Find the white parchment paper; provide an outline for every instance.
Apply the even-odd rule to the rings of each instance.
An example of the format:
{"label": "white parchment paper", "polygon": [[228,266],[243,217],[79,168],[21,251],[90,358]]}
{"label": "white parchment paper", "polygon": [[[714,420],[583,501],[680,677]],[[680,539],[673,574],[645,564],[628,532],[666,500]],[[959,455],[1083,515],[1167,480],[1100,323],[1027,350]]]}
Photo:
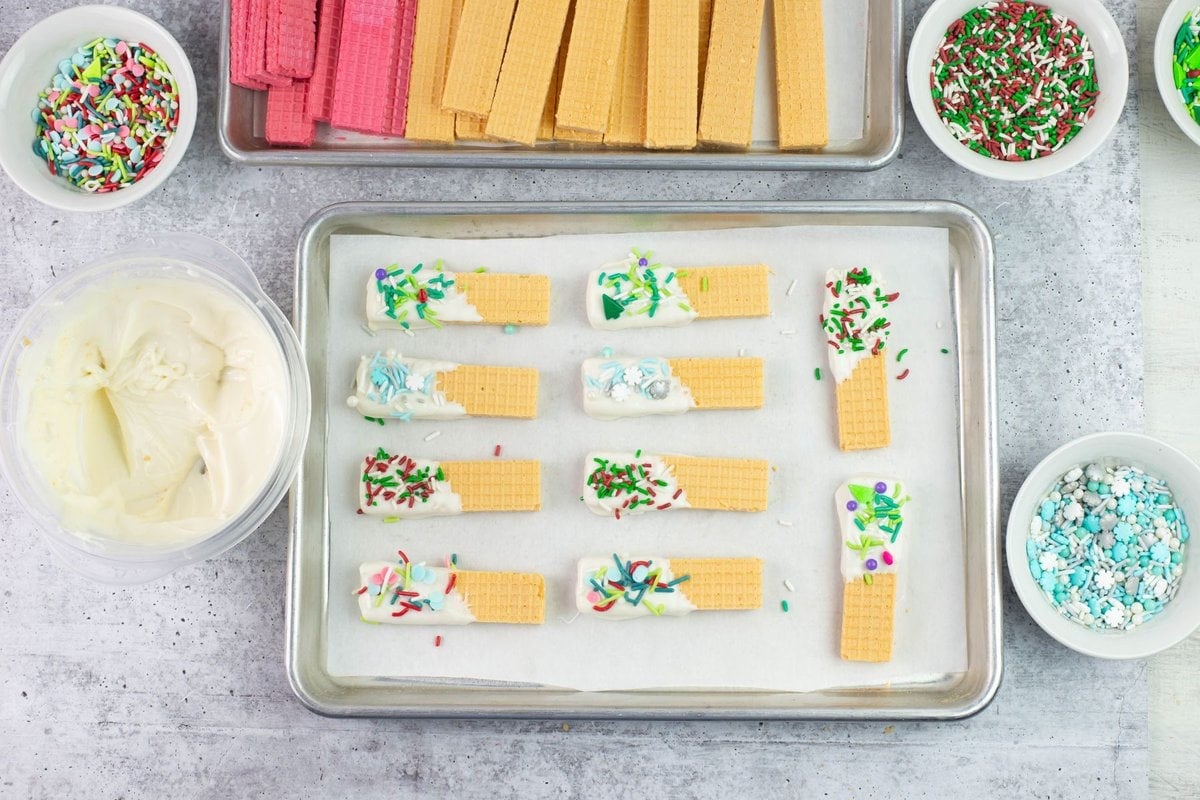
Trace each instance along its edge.
{"label": "white parchment paper", "polygon": [[[956,362],[947,233],[941,229],[787,227],[675,233],[646,232],[497,240],[439,240],[378,236],[333,236],[330,243],[329,420],[330,576],[327,666],[332,675],[531,683],[588,690],[692,687],[802,691],[831,687],[923,682],[966,669],[962,527],[957,438]],[[883,451],[847,454],[836,449],[832,379],[815,380],[814,367],[826,372],[826,346],[817,320],[827,267],[874,267],[902,297],[893,306],[891,352],[910,351],[889,372],[912,371],[906,380],[890,382],[894,444]],[[845,663],[838,655],[841,607],[840,544],[832,497],[839,481],[864,472],[900,477],[913,497],[905,528],[910,550],[898,597],[895,658],[888,664]],[[696,322],[683,328],[599,333],[587,325],[583,305],[586,271],[623,257],[631,247],[650,248],[663,263],[682,267],[763,262],[772,267],[772,318]],[[460,628],[367,625],[359,621],[355,597],[359,562],[392,557],[399,547],[416,560],[437,561],[454,551],[465,569],[540,571],[547,580],[547,620],[544,626],[473,625]],[[359,355],[391,347],[415,356],[484,364],[536,366],[541,372],[540,413],[535,421],[470,419],[461,421],[370,424],[345,404]],[[453,269],[546,273],[552,277],[552,325],[505,334],[496,327],[459,326],[407,335],[397,332],[368,333],[362,325],[365,280],[378,265],[439,259]],[[578,557],[614,552],[660,556],[760,556],[764,561],[764,605],[760,611],[695,613],[683,618],[617,622],[575,615],[572,580]],[[579,500],[584,456],[590,449],[640,449],[652,452],[767,458],[773,466],[767,513],[663,512],[618,521],[591,515]],[[497,443],[506,457],[543,460],[543,511],[531,514],[480,514],[392,524],[356,515],[359,462],[378,446],[439,459],[490,458]],[[701,412],[614,422],[593,420],[582,412],[578,373],[580,361],[609,345],[618,353],[675,356],[755,355],[765,359],[766,405],[759,411]]]}

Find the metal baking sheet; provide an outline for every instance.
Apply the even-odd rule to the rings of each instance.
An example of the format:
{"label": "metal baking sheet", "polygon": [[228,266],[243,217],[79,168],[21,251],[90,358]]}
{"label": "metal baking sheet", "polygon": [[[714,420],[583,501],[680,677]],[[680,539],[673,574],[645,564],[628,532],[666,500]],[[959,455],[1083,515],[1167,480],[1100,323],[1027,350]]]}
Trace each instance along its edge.
{"label": "metal baking sheet", "polygon": [[[366,203],[334,205],[316,214],[306,226],[298,248],[295,321],[308,358],[313,387],[314,415],[305,459],[291,496],[291,525],[287,585],[287,670],[294,691],[311,710],[328,715],[367,716],[713,719],[959,719],[981,711],[996,693],[1001,675],[1001,620],[994,352],[993,257],[991,237],[982,221],[968,209],[952,203],[899,201],[872,203],[558,203],[438,204]],[[532,236],[585,232],[676,231],[798,225],[942,227],[949,234],[959,394],[959,459],[961,475],[968,670],[922,684],[812,692],[680,691],[577,692],[526,686],[493,686],[407,681],[366,676],[332,677],[325,668],[328,617],[330,504],[327,488],[327,368],[323,341],[329,326],[328,255],[331,234],[382,234],[453,238]]]}
{"label": "metal baking sheet", "polygon": [[901,51],[902,0],[868,0],[866,88],[862,138],[811,152],[784,152],[774,149],[753,149],[741,152],[671,152],[636,150],[611,151],[580,148],[561,143],[543,145],[535,148],[446,146],[379,137],[301,148],[273,147],[263,137],[260,107],[264,94],[232,85],[228,79],[229,24],[230,0],[224,0],[220,41],[218,133],[221,146],[231,160],[252,165],[458,167],[614,169],[874,170],[891,162],[899,150],[903,126]]}

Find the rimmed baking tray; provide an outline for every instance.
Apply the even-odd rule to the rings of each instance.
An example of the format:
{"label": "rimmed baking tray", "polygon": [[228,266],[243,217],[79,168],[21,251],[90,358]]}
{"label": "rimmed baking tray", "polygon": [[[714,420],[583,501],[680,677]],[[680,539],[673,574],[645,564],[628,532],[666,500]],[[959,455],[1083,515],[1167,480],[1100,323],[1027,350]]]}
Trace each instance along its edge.
{"label": "rimmed baking tray", "polygon": [[[985,224],[965,206],[939,201],[887,202],[771,203],[500,203],[457,204],[357,203],[334,205],[312,216],[302,234],[297,255],[295,322],[308,357],[313,389],[314,415],[305,459],[292,492],[286,616],[286,660],[289,679],[298,697],[314,712],[342,716],[385,716],[702,719],[959,719],[984,709],[998,688],[1001,674],[1001,633],[992,242]],[[670,231],[798,225],[940,227],[949,233],[959,398],[958,436],[963,528],[967,670],[922,684],[796,693],[729,691],[644,691],[582,692],[524,686],[488,686],[404,681],[370,676],[332,677],[324,666],[328,597],[330,516],[326,458],[328,375],[324,358],[324,333],[329,327],[328,257],[331,234],[381,234],[460,238],[546,235],[577,232]]]}
{"label": "rimmed baking tray", "polygon": [[345,142],[322,144],[306,149],[274,147],[266,141],[263,131],[265,94],[232,85],[228,79],[229,25],[230,1],[224,0],[220,40],[218,94],[218,136],[224,152],[234,161],[256,165],[458,167],[614,169],[875,170],[891,162],[899,150],[903,130],[902,71],[902,0],[868,0],[866,87],[862,138],[811,152],[785,152],[764,149],[739,152],[591,151],[560,143],[530,148],[443,146],[382,138],[353,138]]}

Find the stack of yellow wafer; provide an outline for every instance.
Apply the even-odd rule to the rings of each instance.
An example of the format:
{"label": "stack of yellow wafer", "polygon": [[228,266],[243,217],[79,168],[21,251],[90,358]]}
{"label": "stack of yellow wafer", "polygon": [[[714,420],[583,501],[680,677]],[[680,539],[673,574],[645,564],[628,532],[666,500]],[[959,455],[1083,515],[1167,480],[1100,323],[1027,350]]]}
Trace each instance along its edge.
{"label": "stack of yellow wafer", "polygon": [[[408,138],[443,142],[492,140],[532,145],[539,140],[658,149],[694,149],[698,144],[724,148],[747,148],[750,142],[764,0],[423,0],[418,6],[408,117]],[[774,5],[777,110],[780,149],[816,149],[828,144],[822,0],[777,0]]]}

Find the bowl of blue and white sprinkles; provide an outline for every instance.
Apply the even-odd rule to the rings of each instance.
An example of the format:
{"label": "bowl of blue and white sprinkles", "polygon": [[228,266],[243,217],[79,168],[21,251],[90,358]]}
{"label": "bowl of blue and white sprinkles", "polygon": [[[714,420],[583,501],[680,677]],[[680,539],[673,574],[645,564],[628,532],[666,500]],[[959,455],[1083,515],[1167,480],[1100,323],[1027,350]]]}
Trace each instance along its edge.
{"label": "bowl of blue and white sprinkles", "polygon": [[1103,658],[1138,658],[1157,653],[1183,640],[1200,626],[1200,578],[1189,579],[1187,566],[1190,534],[1188,510],[1200,515],[1200,468],[1180,451],[1147,436],[1125,433],[1102,433],[1079,438],[1051,453],[1029,475],[1014,502],[1008,525],[1006,546],[1010,578],[1029,614],[1055,639],[1077,651]]}

